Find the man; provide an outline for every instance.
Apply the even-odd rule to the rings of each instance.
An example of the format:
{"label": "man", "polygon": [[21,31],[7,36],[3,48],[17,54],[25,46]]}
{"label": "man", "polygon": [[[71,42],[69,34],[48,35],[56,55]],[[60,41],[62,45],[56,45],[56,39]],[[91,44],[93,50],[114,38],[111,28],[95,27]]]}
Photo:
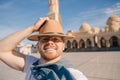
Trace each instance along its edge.
{"label": "man", "polygon": [[[62,57],[62,53],[64,49],[65,46],[64,41],[66,39],[70,39],[74,37],[72,36],[68,36],[63,34],[62,28],[60,24],[56,21],[54,20],[50,20],[46,17],[44,18],[40,18],[34,25],[30,26],[27,28],[14,33],[5,38],[1,40],[0,41],[0,60],[2,61],[12,68],[17,70],[22,71],[26,73],[26,79],[24,80],[87,80],[85,76],[79,71],[75,69],[63,58]],[[36,58],[32,56],[22,54],[14,50],[19,43],[26,38],[27,38],[30,40],[34,41],[38,41],[38,43],[37,44],[40,55],[40,59]],[[39,34],[31,35],[34,32],[39,32]]]}

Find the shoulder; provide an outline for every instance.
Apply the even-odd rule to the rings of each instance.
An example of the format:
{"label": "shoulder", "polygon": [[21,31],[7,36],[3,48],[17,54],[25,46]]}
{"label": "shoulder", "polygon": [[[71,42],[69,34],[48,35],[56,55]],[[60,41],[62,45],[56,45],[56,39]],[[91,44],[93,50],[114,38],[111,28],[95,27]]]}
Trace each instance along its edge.
{"label": "shoulder", "polygon": [[28,72],[26,71],[29,70],[31,65],[36,61],[40,59],[38,58],[30,55],[26,55],[25,57],[25,61],[24,72]]}
{"label": "shoulder", "polygon": [[40,58],[38,58],[30,55],[26,55],[25,57],[26,63],[27,61],[31,63],[32,63],[37,60]]}
{"label": "shoulder", "polygon": [[78,70],[73,68],[67,68],[74,77],[76,80],[88,80],[84,74]]}

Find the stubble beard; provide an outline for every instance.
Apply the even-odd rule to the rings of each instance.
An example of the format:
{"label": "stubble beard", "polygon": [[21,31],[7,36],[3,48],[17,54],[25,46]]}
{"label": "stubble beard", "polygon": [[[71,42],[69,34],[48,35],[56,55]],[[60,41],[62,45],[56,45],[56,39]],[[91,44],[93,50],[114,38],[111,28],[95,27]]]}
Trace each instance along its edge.
{"label": "stubble beard", "polygon": [[[55,51],[51,52],[48,51],[48,53],[45,49],[45,47],[46,45],[42,46],[40,47],[42,47],[39,52],[40,52],[41,58],[45,60],[46,61],[50,61],[58,58],[62,56],[61,55],[62,51],[58,48],[60,47],[56,45],[55,49],[54,47]],[[53,46],[48,45],[51,47]]]}
{"label": "stubble beard", "polygon": [[41,55],[42,58],[46,61],[50,61],[56,59],[61,56],[61,51],[57,51],[57,50],[56,48],[56,52],[52,53],[47,53],[44,51],[40,51]]}

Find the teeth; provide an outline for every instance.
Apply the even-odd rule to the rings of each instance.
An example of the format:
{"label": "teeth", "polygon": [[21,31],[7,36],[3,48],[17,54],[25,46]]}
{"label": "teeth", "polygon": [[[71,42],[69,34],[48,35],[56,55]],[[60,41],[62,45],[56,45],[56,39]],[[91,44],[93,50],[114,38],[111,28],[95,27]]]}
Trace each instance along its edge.
{"label": "teeth", "polygon": [[53,49],[49,48],[51,49],[46,49],[49,50],[55,50]]}
{"label": "teeth", "polygon": [[44,50],[55,50],[52,48],[47,48]]}
{"label": "teeth", "polygon": [[52,48],[49,48],[44,50],[47,52],[54,52],[56,50]]}

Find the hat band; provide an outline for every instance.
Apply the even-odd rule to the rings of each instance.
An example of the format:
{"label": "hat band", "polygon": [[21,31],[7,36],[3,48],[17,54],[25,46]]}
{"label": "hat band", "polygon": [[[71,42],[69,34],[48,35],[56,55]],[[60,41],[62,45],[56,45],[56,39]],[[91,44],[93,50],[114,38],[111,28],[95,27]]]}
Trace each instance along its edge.
{"label": "hat band", "polygon": [[57,32],[47,32],[42,34],[62,34],[63,36],[63,33]]}

